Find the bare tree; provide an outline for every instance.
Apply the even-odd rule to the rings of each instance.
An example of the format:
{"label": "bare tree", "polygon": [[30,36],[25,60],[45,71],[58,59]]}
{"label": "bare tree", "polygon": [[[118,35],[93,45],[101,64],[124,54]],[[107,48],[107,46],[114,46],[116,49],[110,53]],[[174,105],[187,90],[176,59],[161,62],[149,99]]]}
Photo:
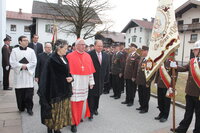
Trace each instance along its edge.
{"label": "bare tree", "polygon": [[[68,24],[62,27],[58,27],[61,28],[59,29],[67,33],[74,34],[79,38],[83,35],[83,39],[87,39],[94,36],[94,30],[98,25],[102,24],[104,20],[101,20],[99,17],[103,15],[105,12],[105,11],[110,9],[111,8],[108,2],[108,0],[68,0],[61,1],[63,0],[57,0],[59,1],[58,4],[53,4],[46,0],[47,3],[50,8],[50,10],[54,10],[59,15],[55,15],[53,16],[57,19],[61,19],[61,18]],[[105,29],[101,29],[101,31],[107,30],[110,26],[107,26],[103,28]],[[84,34],[83,32],[84,30]]]}

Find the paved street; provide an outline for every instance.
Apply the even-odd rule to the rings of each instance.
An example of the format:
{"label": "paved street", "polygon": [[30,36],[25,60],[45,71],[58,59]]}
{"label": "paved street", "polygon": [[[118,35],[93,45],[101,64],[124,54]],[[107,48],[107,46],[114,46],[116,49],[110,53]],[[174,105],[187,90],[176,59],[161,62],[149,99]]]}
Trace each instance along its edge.
{"label": "paved street", "polygon": [[[102,95],[100,102],[99,116],[94,116],[94,118],[92,122],[85,119],[83,123],[81,123],[78,127],[78,133],[169,133],[171,132],[169,130],[172,124],[171,116],[170,118],[167,122],[163,123],[157,122],[159,121],[154,120],[154,117],[158,115],[157,102],[155,98],[151,97],[149,113],[145,114],[139,114],[137,110],[136,112],[136,107],[138,107],[138,98],[136,98],[135,103],[133,107],[125,107],[127,106],[121,104],[122,100],[123,101],[125,97],[124,93],[121,98],[122,99],[116,100],[115,100],[109,97],[112,94],[107,94],[109,95]],[[34,116],[30,116],[29,117],[27,113],[22,113],[22,121],[23,133],[46,133],[46,127],[40,123],[40,108],[38,102],[38,97],[35,93],[34,100]],[[184,111],[183,109],[177,107],[176,113],[177,123],[178,124],[183,117]],[[69,127],[62,129],[63,133],[71,132],[70,131],[70,127]],[[192,132],[193,125],[192,125],[189,132],[188,133]]]}
{"label": "paved street", "polygon": [[[157,104],[157,100],[151,96],[150,105],[150,111],[146,114],[140,114],[134,109],[139,106],[138,104],[138,98],[136,98],[134,107],[127,107],[121,104],[125,97],[123,93],[121,99],[115,100],[109,97],[111,94],[107,95],[102,95],[100,102],[99,116],[94,116],[94,120],[92,122],[85,119],[83,123],[78,126],[78,133],[170,133],[169,129],[171,128],[172,122],[171,117],[167,122],[163,123],[158,122],[153,118],[158,115],[158,109],[156,108]],[[40,123],[40,107],[38,103],[38,97],[35,92],[34,99],[34,115],[30,116],[25,112],[20,114],[17,109],[16,104],[15,95],[14,91],[6,91],[0,90],[0,133],[46,133],[46,127]],[[183,117],[184,110],[178,107],[176,109],[177,125]],[[62,133],[66,133],[70,132],[70,127],[67,127],[62,130]],[[190,128],[188,133],[192,133],[193,123]],[[194,124],[194,118],[193,121]]]}

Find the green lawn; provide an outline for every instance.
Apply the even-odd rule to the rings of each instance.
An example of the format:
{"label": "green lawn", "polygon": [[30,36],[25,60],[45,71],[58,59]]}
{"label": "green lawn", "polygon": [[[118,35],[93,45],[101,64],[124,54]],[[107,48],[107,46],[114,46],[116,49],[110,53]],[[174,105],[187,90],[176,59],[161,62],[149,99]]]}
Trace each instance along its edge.
{"label": "green lawn", "polygon": [[[180,102],[184,104],[185,104],[185,88],[188,74],[186,73],[179,73],[176,85],[176,89],[178,94],[176,96],[176,101]],[[154,85],[154,81],[152,84],[151,91],[152,93],[157,94],[157,90]]]}

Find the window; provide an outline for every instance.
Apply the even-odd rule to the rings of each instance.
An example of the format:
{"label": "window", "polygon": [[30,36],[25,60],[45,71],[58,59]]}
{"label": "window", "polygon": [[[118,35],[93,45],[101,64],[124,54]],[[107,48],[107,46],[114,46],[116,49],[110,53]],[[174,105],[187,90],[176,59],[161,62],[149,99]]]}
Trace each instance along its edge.
{"label": "window", "polygon": [[10,29],[10,31],[16,31],[16,25],[11,24]]}
{"label": "window", "polygon": [[142,43],[142,37],[139,38],[139,43]]}
{"label": "window", "polygon": [[136,28],[134,28],[134,33],[136,33]]}
{"label": "window", "polygon": [[132,42],[136,42],[137,36],[132,36]]}
{"label": "window", "polygon": [[140,32],[142,32],[142,27],[140,27]]}
{"label": "window", "polygon": [[195,23],[199,23],[199,18],[196,18],[192,19],[192,24]]}
{"label": "window", "polygon": [[128,40],[128,43],[130,43],[130,37]]}
{"label": "window", "polygon": [[24,32],[30,32],[29,27],[30,26],[24,26]]}
{"label": "window", "polygon": [[45,27],[45,32],[50,33],[54,32],[53,31],[53,25],[49,24],[46,24]]}
{"label": "window", "polygon": [[178,25],[183,25],[184,21],[183,20],[179,20],[178,23]]}
{"label": "window", "polygon": [[196,42],[197,40],[198,35],[196,34],[191,34],[190,42]]}
{"label": "window", "polygon": [[131,29],[129,29],[129,33],[131,33]]}

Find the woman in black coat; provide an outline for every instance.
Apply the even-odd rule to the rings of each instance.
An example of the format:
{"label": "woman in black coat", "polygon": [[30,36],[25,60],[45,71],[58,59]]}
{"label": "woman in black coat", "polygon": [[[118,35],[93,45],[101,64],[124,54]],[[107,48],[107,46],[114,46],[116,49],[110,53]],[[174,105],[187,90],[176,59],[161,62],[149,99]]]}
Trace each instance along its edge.
{"label": "woman in black coat", "polygon": [[52,133],[54,129],[54,133],[61,133],[60,130],[61,129],[66,126],[71,124],[71,115],[70,98],[72,94],[72,90],[71,83],[74,80],[69,72],[69,69],[68,62],[65,56],[67,49],[67,42],[63,40],[57,40],[55,44],[56,49],[54,53],[50,56],[44,68],[44,71],[42,72],[42,76],[38,92],[38,94],[40,97],[41,111],[41,115],[42,123],[47,126],[48,130],[48,133]]}

